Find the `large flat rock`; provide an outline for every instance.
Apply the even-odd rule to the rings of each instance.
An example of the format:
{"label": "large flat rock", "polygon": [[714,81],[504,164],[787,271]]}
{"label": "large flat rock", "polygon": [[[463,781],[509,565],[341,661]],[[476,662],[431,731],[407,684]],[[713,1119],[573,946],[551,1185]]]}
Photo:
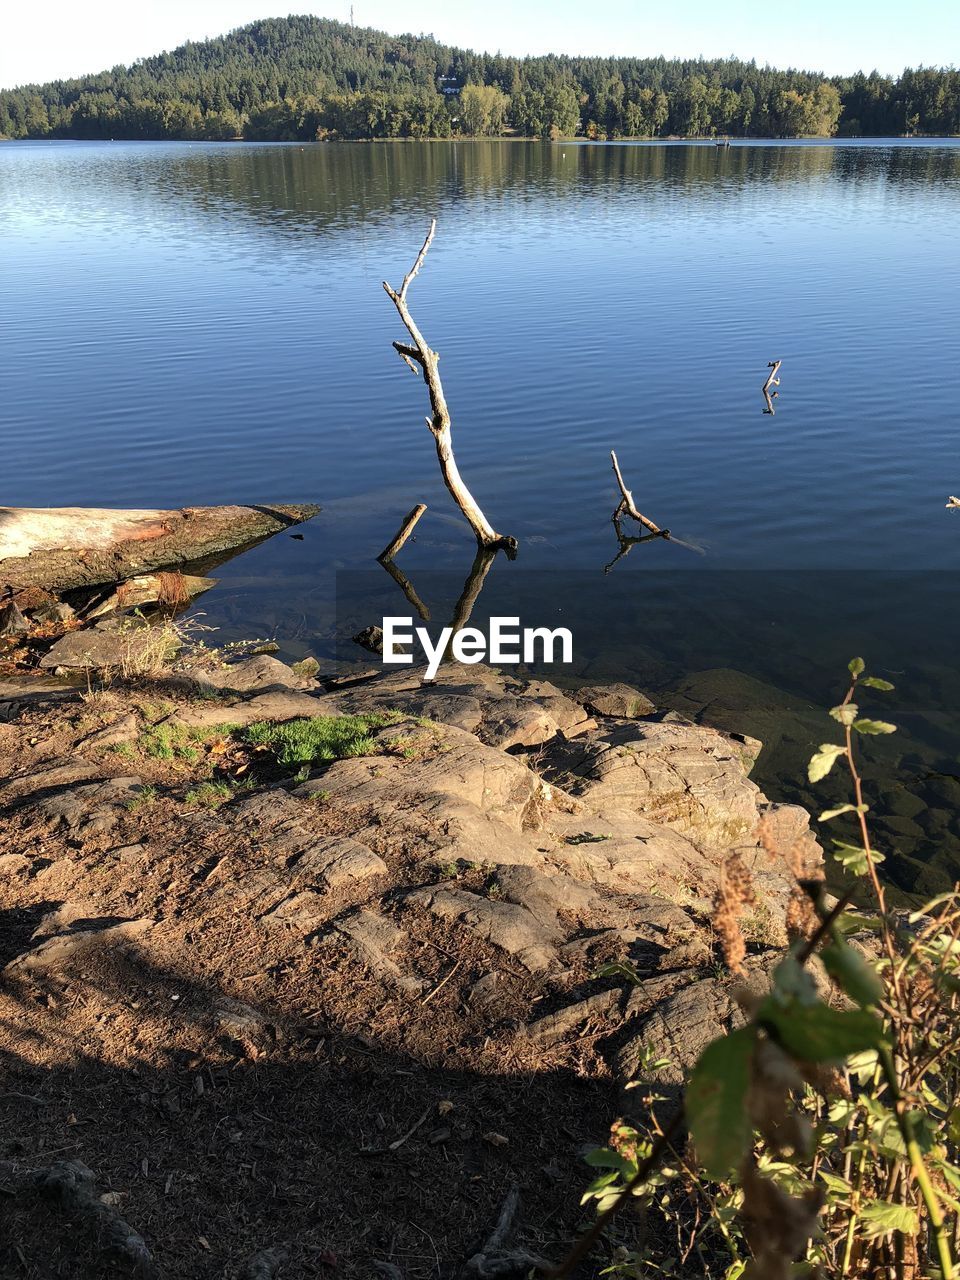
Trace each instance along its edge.
{"label": "large flat rock", "polygon": [[737,738],[706,727],[675,721],[662,720],[612,724],[572,742],[558,740],[547,747],[540,762],[545,774],[581,801],[588,812],[608,808],[628,809],[660,825],[691,835],[700,842],[724,848],[755,833],[762,794],[746,775],[761,745],[753,740]]}

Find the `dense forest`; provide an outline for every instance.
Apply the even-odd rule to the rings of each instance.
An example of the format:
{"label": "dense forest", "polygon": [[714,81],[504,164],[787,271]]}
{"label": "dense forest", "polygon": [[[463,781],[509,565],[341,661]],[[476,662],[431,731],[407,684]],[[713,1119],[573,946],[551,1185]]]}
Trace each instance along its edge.
{"label": "dense forest", "polygon": [[458,50],[426,36],[394,35],[307,16],[259,21],[220,37],[98,74],[0,91],[0,135],[7,138],[312,140],[316,139],[433,138],[511,134],[541,137],[582,135],[591,138],[694,136],[950,135],[960,133],[960,70],[908,69],[897,80],[873,73],[834,78],[797,70],[780,71],[737,60],[541,56],[522,59]]}

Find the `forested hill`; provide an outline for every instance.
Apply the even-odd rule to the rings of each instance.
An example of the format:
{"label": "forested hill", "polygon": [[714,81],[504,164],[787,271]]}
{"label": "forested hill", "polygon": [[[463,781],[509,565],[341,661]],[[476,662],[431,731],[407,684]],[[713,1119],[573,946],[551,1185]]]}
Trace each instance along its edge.
{"label": "forested hill", "polygon": [[453,134],[604,137],[709,136],[943,135],[960,133],[960,70],[908,70],[896,80],[874,73],[835,79],[797,70],[778,71],[735,60],[669,61],[663,58],[509,57],[473,53],[443,45],[430,37],[396,36],[304,15],[260,21],[223,36],[91,76],[0,92],[0,135],[9,138],[221,139],[234,138],[304,140],[319,138],[447,137]]}

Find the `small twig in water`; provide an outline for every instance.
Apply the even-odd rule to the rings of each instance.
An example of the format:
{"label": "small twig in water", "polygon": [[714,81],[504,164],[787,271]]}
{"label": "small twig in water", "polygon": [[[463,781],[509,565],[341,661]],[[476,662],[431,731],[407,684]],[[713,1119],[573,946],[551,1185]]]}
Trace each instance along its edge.
{"label": "small twig in water", "polygon": [[405,517],[397,533],[393,539],[377,558],[381,563],[393,559],[403,547],[413,532],[414,528],[427,509],[426,503],[418,503]]}

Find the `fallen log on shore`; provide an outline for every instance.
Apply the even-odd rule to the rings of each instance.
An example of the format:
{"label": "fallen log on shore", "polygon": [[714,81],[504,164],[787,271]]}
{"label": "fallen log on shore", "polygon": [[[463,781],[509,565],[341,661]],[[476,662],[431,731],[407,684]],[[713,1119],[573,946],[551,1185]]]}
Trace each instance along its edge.
{"label": "fallen log on shore", "polygon": [[36,587],[56,592],[120,582],[133,576],[202,559],[252,543],[310,519],[321,509],[313,504],[276,504],[251,506],[190,507],[179,510],[120,510],[85,508],[59,508],[39,509],[0,507],[0,591]]}

